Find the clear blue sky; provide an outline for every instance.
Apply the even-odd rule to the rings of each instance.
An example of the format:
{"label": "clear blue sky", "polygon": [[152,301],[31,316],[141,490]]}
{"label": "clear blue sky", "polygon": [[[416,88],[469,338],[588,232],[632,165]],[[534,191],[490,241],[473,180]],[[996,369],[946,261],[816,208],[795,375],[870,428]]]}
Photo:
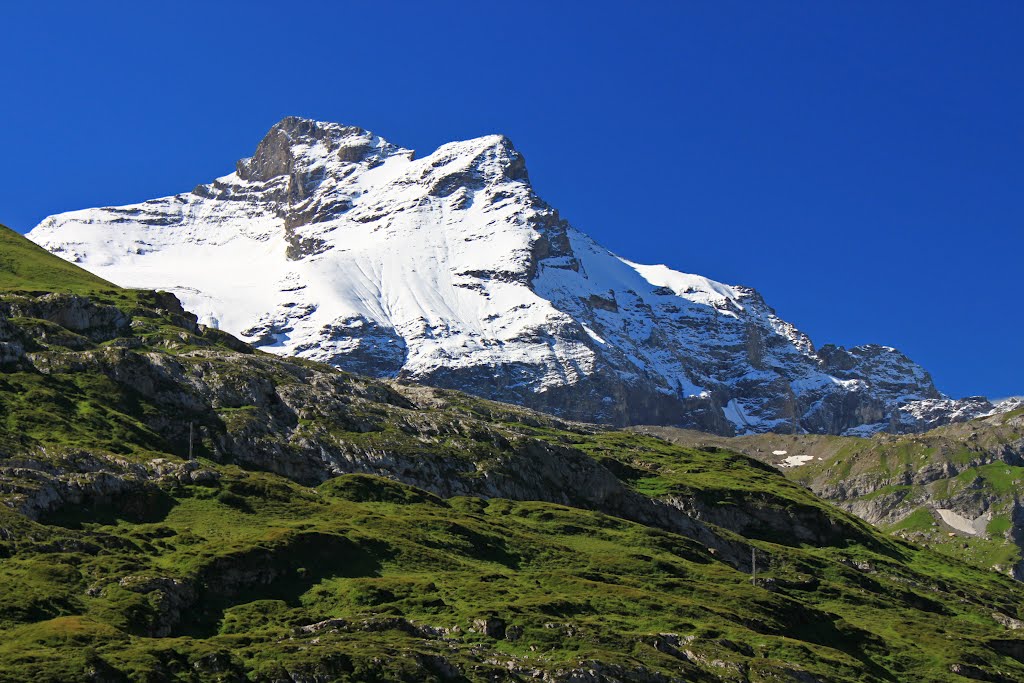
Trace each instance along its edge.
{"label": "clear blue sky", "polygon": [[809,333],[817,344],[878,342],[898,346],[931,371],[941,389],[953,395],[1024,393],[1022,253],[1024,245],[1024,2],[709,2],[397,2],[7,3],[0,12],[5,34],[0,44],[0,221],[24,232],[49,213],[170,195],[231,171],[275,121],[289,113],[354,124],[426,153],[445,141],[505,132],[525,155],[537,190],[571,222],[620,254],[758,288],[779,313]]}

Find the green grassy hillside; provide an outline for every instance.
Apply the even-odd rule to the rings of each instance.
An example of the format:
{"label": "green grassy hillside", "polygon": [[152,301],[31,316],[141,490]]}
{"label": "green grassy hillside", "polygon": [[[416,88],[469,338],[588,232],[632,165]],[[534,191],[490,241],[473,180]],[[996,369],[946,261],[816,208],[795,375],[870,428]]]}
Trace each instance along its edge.
{"label": "green grassy hillside", "polygon": [[773,559],[757,585],[687,538],[591,511],[539,502],[468,498],[441,499],[381,478],[345,475],[318,488],[299,487],[279,477],[202,464],[221,474],[215,485],[171,487],[162,503],[134,501],[67,512],[38,524],[16,519],[20,539],[3,544],[9,557],[0,564],[6,590],[0,613],[0,679],[85,680],[87,671],[135,680],[286,680],[288,676],[326,676],[325,680],[504,680],[533,671],[604,670],[611,680],[652,680],[795,680],[804,672],[820,680],[961,680],[950,667],[968,666],[1020,679],[1024,666],[1004,654],[1020,644],[992,619],[992,612],[1015,613],[1021,593],[997,576],[980,574],[909,547],[823,549],[758,544]]}
{"label": "green grassy hillside", "polygon": [[[642,433],[653,434],[690,447],[710,446],[733,449],[768,463],[779,464],[788,455],[808,455],[811,459],[803,465],[781,469],[786,476],[897,536],[914,541],[966,561],[1024,578],[1024,529],[1019,500],[1024,484],[1024,408],[1002,414],[941,427],[922,434],[898,435],[880,434],[868,439],[813,435],[759,435],[730,438],[660,427],[637,428]],[[952,511],[965,520],[977,520],[973,528],[951,525],[941,516],[939,510]]]}
{"label": "green grassy hillside", "polygon": [[118,290],[118,287],[48,252],[7,227],[0,225],[0,292],[59,292],[81,294],[93,294],[106,290]]}
{"label": "green grassy hillside", "polygon": [[882,533],[754,459],[724,449],[683,447],[655,437],[576,424],[447,391],[355,377],[317,364],[258,354],[228,335],[198,326],[167,294],[141,292],[128,297],[36,296],[0,293],[0,681],[712,681],[923,681],[1024,680],[1024,585]]}

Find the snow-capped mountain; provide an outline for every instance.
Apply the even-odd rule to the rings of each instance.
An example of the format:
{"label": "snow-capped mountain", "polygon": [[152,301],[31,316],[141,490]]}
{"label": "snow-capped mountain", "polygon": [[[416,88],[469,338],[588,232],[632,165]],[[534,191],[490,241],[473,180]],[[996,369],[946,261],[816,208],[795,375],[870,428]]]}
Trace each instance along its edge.
{"label": "snow-capped mountain", "polygon": [[728,434],[775,430],[865,434],[881,430],[914,431],[993,410],[988,402],[951,401],[937,391],[929,375],[897,350],[882,346],[816,349],[806,335],[776,315],[755,290],[620,258],[571,226],[533,192],[523,159],[507,138],[497,135],[448,144],[422,158],[360,128],[289,117],[273,127],[250,158],[237,162],[236,171],[185,193],[130,206],[76,211],[47,218],[27,236],[49,250],[121,285],[170,289],[207,325],[219,326],[268,351],[306,357],[369,375],[409,378],[589,421],[674,424]]}

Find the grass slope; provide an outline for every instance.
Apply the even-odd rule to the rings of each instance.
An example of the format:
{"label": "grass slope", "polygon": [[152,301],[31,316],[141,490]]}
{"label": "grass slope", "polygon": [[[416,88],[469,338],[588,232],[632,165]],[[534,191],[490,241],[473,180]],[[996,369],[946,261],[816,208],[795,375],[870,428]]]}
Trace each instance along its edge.
{"label": "grass slope", "polygon": [[[1007,413],[940,427],[925,433],[904,435],[879,434],[867,439],[837,436],[768,434],[729,438],[664,427],[641,427],[638,431],[659,436],[682,445],[730,448],[767,463],[778,463],[786,456],[773,453],[810,455],[812,459],[802,466],[781,469],[788,477],[899,536],[984,567],[1021,574],[1024,531],[1017,524],[1020,492],[1024,489],[1024,408]],[[968,519],[984,515],[982,534],[971,534],[945,524],[936,509],[960,509]]]}
{"label": "grass slope", "polygon": [[[0,362],[0,681],[360,681],[370,680],[731,681],[905,681],[1024,680],[1024,640],[1006,625],[1023,618],[1024,586],[881,533],[756,461],[731,451],[681,447],[653,437],[565,423],[524,410],[423,387],[382,384],[308,363],[256,354],[225,335],[193,327],[162,295],[141,293],[115,301],[132,324],[64,327],[59,316],[10,318],[0,330],[0,342],[24,350]],[[759,578],[690,536],[615,516],[593,502],[587,509],[540,500],[438,495],[382,477],[357,474],[319,477],[305,467],[334,452],[396,464],[387,476],[399,479],[418,466],[485,483],[515,470],[533,451],[550,458],[551,477],[560,457],[582,472],[598,463],[626,491],[689,511],[723,538],[758,552]],[[198,459],[186,463],[182,429],[192,420],[199,426]],[[539,491],[543,481],[510,478],[507,491]],[[33,298],[0,295],[19,310],[32,310]],[[106,303],[89,314],[97,321],[117,319]],[[39,314],[54,311],[50,296]],[[260,462],[280,473],[253,469]]]}
{"label": "grass slope", "polygon": [[[217,680],[224,670],[254,680],[281,680],[296,674],[350,680],[445,679],[441,658],[456,664],[471,681],[505,677],[509,668],[558,672],[597,662],[623,671],[644,670],[685,680],[795,680],[798,670],[822,680],[961,680],[949,668],[969,661],[1014,680],[1024,676],[1020,662],[993,652],[989,643],[1015,642],[991,621],[991,611],[1015,613],[1021,591],[1004,579],[947,563],[927,552],[902,545],[880,552],[855,545],[846,549],[762,545],[775,559],[758,586],[687,538],[593,512],[538,502],[456,498],[445,500],[378,478],[347,474],[312,490],[272,475],[222,468],[218,486],[174,486],[160,514],[141,518],[126,506],[116,513],[83,508],[41,524],[24,522],[17,537],[0,545],[7,557],[0,565],[5,592],[0,607],[0,680],[84,680],[91,670],[135,680]],[[186,591],[198,596],[171,631],[158,631]]]}
{"label": "grass slope", "polygon": [[50,253],[7,227],[0,225],[0,292],[56,292],[80,294],[84,295],[121,289],[115,285]]}

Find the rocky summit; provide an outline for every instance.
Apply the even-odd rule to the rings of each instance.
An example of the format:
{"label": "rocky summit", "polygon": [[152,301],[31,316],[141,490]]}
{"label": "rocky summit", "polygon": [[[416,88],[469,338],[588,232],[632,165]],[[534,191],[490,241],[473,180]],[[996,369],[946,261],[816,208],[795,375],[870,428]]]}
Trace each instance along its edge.
{"label": "rocky summit", "polygon": [[129,206],[78,211],[48,217],[27,236],[50,251],[120,285],[172,290],[204,325],[233,333],[260,349],[310,359],[376,377],[410,379],[535,408],[567,418],[603,423],[675,425],[728,435],[774,431],[866,435],[882,431],[913,432],[993,412],[987,400],[952,401],[937,390],[928,373],[894,348],[878,345],[818,348],[796,327],[780,318],[755,290],[620,258],[572,226],[532,190],[523,157],[506,137],[495,135],[445,145],[422,158],[361,128],[289,117],[274,126],[249,158],[238,161],[234,172],[188,192]]}

